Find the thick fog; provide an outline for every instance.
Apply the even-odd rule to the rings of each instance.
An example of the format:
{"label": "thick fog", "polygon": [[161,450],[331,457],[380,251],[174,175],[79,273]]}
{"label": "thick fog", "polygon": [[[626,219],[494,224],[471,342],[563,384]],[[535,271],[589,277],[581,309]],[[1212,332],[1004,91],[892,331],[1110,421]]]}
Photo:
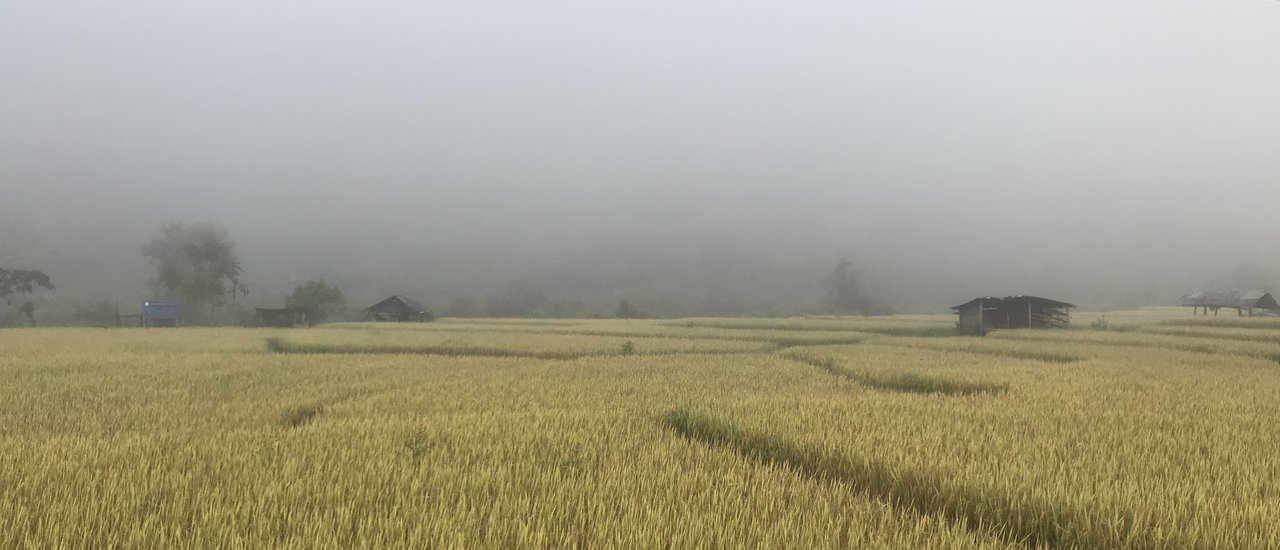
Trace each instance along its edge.
{"label": "thick fog", "polygon": [[458,297],[484,298],[514,287],[538,289],[560,314],[608,314],[621,297],[661,315],[821,312],[823,278],[845,257],[864,273],[867,294],[897,311],[940,312],[977,294],[1034,293],[1097,308],[1164,302],[1199,287],[1280,283],[1280,1],[1199,1],[762,2],[232,1],[223,2],[11,0],[0,4],[0,267],[42,269],[58,286],[43,296],[49,310],[104,298],[129,303],[149,297],[153,269],[139,251],[164,222],[211,222],[227,228],[241,256],[249,305],[280,305],[297,282],[323,277],[343,290],[354,308],[398,292],[441,310]]}

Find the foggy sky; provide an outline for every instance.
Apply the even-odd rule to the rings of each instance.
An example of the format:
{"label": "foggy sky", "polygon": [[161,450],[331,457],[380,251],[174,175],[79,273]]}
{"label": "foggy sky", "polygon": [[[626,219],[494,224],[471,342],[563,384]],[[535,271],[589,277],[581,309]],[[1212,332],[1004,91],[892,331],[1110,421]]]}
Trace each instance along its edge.
{"label": "foggy sky", "polygon": [[1280,265],[1280,3],[1260,0],[1205,1],[759,2],[622,2],[50,1],[0,2],[0,264],[46,269],[58,284],[58,299],[142,299],[151,272],[137,249],[164,221],[213,222],[227,227],[241,250],[251,302],[277,304],[298,280],[327,276],[357,301],[405,291],[435,305],[515,281],[532,281],[551,295],[601,301],[638,295],[656,303],[673,294],[753,293],[779,303],[798,298],[841,257],[851,257],[877,285],[883,301],[905,310],[938,311],[976,294],[1040,293],[1086,303],[1101,294],[1151,292],[1164,297],[1224,279],[1236,264]]}

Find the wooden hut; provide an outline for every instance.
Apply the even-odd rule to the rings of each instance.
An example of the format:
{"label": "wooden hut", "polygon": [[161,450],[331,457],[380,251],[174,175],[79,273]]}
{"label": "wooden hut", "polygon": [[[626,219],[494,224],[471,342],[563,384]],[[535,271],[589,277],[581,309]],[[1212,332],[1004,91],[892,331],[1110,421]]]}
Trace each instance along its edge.
{"label": "wooden hut", "polygon": [[1069,303],[1040,297],[1019,295],[1000,298],[996,297],[981,297],[951,308],[959,317],[957,327],[960,332],[966,334],[986,334],[989,330],[1019,328],[1068,328],[1071,309],[1077,307]]}
{"label": "wooden hut", "polygon": [[258,327],[273,327],[288,328],[310,325],[310,316],[307,308],[299,307],[285,307],[281,308],[255,308]]}
{"label": "wooden hut", "polygon": [[428,311],[415,301],[398,295],[394,295],[364,310],[370,319],[374,321],[417,322],[429,322],[434,320],[434,316]]}
{"label": "wooden hut", "polygon": [[1238,315],[1242,316],[1247,312],[1250,317],[1259,313],[1280,311],[1280,305],[1270,293],[1262,291],[1228,291],[1224,292],[1198,291],[1181,298],[1181,305],[1193,307],[1193,315],[1198,314],[1202,308],[1206,317],[1211,310],[1216,317],[1220,308],[1237,309]]}

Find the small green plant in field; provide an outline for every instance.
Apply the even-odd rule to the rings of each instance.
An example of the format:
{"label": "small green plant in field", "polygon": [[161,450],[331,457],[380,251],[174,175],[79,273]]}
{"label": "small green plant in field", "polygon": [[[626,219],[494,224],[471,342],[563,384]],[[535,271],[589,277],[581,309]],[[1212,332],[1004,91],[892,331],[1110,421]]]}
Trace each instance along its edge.
{"label": "small green plant in field", "polygon": [[620,351],[622,355],[633,355],[636,351],[636,347],[633,341],[628,340],[622,344]]}
{"label": "small green plant in field", "polygon": [[274,353],[283,353],[287,351],[287,347],[284,341],[279,337],[274,336],[266,338],[265,343],[268,351]]}
{"label": "small green plant in field", "polygon": [[1089,323],[1089,330],[1108,332],[1131,332],[1139,330],[1139,326],[1131,324],[1113,324],[1105,315],[1098,317]]}
{"label": "small green plant in field", "polygon": [[424,427],[415,431],[404,440],[403,446],[409,454],[410,460],[416,464],[420,463],[423,457],[430,448],[430,434]]}

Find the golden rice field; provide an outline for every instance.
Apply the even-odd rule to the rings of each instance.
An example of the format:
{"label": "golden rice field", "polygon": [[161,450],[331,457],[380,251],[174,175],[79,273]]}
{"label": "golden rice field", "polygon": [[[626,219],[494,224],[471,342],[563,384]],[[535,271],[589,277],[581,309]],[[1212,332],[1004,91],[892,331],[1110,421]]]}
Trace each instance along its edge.
{"label": "golden rice field", "polygon": [[353,547],[584,548],[1280,548],[1280,319],[1192,318],[1187,310],[1152,309],[1109,314],[1107,331],[1088,327],[1096,315],[1078,314],[1070,331],[1002,331],[983,338],[953,336],[951,317],[529,321],[455,320],[413,325],[340,324],[308,329],[13,329],[0,334],[0,548],[349,548]]}

